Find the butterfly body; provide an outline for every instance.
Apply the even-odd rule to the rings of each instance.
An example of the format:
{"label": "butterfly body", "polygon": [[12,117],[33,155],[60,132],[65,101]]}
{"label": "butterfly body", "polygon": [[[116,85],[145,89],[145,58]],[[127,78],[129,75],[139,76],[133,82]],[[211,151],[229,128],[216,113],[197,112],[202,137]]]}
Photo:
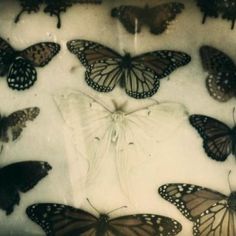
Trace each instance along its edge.
{"label": "butterfly body", "polygon": [[34,187],[41,179],[45,177],[52,168],[47,162],[33,161],[26,161],[24,162],[19,162],[8,165],[0,169],[0,208],[4,210],[7,215],[12,213],[15,205],[19,205],[20,198],[19,191],[24,193],[28,191]]}
{"label": "butterfly body", "polygon": [[167,28],[170,22],[176,18],[177,14],[181,13],[184,8],[184,4],[175,2],[171,2],[166,4],[161,4],[157,6],[151,7],[145,4],[144,8],[135,6],[127,5],[123,5],[117,8],[112,9],[111,16],[113,17],[117,17],[129,33],[133,34],[141,32],[141,29],[144,24],[150,27],[150,32],[157,35],[163,33]]}
{"label": "butterfly body", "polygon": [[188,219],[193,222],[193,236],[207,236],[211,235],[218,236],[236,236],[236,192],[231,192],[230,196],[227,196],[221,193],[208,188],[190,184],[174,183],[169,183],[171,184],[162,185],[158,191],[161,196],[166,200],[175,205],[182,214]]}
{"label": "butterfly body", "polygon": [[160,84],[159,80],[169,75],[173,71],[179,67],[188,64],[192,60],[190,56],[182,52],[165,50],[155,51],[132,57],[128,52],[123,56],[111,49],[103,45],[91,41],[83,40],[72,40],[66,43],[70,52],[76,55],[77,57],[86,69],[85,78],[87,84],[95,90],[101,92],[109,92],[113,90],[118,83],[119,83],[122,88],[124,87],[127,94],[133,98],[140,99],[150,97],[156,93]]}

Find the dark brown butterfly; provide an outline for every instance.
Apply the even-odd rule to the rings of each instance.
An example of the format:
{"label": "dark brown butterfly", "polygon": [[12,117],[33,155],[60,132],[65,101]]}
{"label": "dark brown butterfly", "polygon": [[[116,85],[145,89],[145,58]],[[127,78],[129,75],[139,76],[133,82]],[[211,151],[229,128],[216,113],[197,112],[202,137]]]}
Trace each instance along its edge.
{"label": "dark brown butterfly", "polygon": [[236,96],[236,66],[230,57],[221,51],[213,47],[209,46],[202,46],[200,49],[200,54],[202,62],[203,68],[208,72],[208,76],[206,80],[206,85],[209,92],[212,97],[217,100],[221,102],[226,102],[231,98]]}
{"label": "dark brown butterfly", "polygon": [[57,18],[57,28],[60,28],[61,26],[61,19],[60,15],[62,12],[66,12],[66,10],[74,4],[77,3],[91,3],[98,4],[102,2],[102,0],[20,0],[21,5],[22,9],[15,19],[15,23],[17,23],[19,21],[22,14],[22,13],[27,12],[29,13],[34,12],[38,12],[40,8],[40,5],[44,3],[46,5],[44,9],[44,12],[50,14],[50,16],[56,16]]}
{"label": "dark brown butterfly", "polygon": [[158,191],[160,195],[166,200],[175,205],[182,214],[188,219],[193,222],[193,236],[236,236],[236,192],[233,192],[228,196],[210,189],[195,185],[178,183],[171,183],[161,186]]}
{"label": "dark brown butterfly", "polygon": [[140,32],[143,25],[146,25],[150,27],[150,32],[154,34],[160,34],[164,32],[167,28],[171,21],[175,19],[177,15],[181,13],[184,8],[184,4],[175,2],[169,2],[171,3],[162,4],[151,8],[147,5],[143,8],[135,6],[127,6],[123,5],[117,8],[112,9],[111,13],[112,17],[117,17],[129,33],[135,34]]}
{"label": "dark brown butterfly", "polygon": [[220,16],[222,16],[222,18],[227,20],[232,21],[231,29],[235,29],[234,28],[236,16],[236,4],[235,0],[196,0],[198,5],[200,9],[203,13],[204,14],[203,17],[202,23],[204,24],[206,20],[207,17],[212,17],[216,18]]}
{"label": "dark brown butterfly", "polygon": [[225,124],[220,121],[210,117],[202,115],[192,115],[188,118],[192,126],[197,129],[198,133],[199,133],[203,140],[203,146],[205,151],[209,157],[215,160],[220,161],[225,161],[226,159],[231,153],[236,157],[236,126],[231,129]]}
{"label": "dark brown butterfly", "polygon": [[90,41],[77,39],[67,42],[67,46],[70,52],[76,55],[79,60],[86,67],[85,78],[87,84],[95,90],[101,92],[109,92],[113,90],[118,83],[123,89],[124,87],[127,94],[133,98],[140,99],[150,97],[156,93],[159,87],[161,79],[167,76],[179,67],[186,65],[191,61],[191,57],[185,53],[177,51],[163,50],[150,52],[133,57],[128,53],[121,55],[115,51],[103,45]]}
{"label": "dark brown butterfly", "polygon": [[9,138],[13,141],[15,141],[20,135],[23,130],[26,126],[26,122],[28,121],[32,121],[39,115],[40,111],[41,110],[37,107],[29,107],[31,108],[27,108],[20,110],[16,111],[12,113],[8,116],[1,116],[0,114],[0,141],[3,142],[9,142]]}
{"label": "dark brown butterfly", "polygon": [[7,215],[11,214],[14,209],[14,205],[18,205],[20,201],[20,197],[19,192],[23,192],[24,193],[28,191],[34,187],[41,179],[48,175],[48,171],[53,168],[46,162],[38,161],[26,161],[24,162],[19,162],[8,165],[4,167],[0,168],[0,208],[5,211]]}
{"label": "dark brown butterfly", "polygon": [[56,43],[48,42],[43,42],[32,45],[24,50],[20,51],[14,49],[2,38],[0,38],[0,76],[7,76],[8,86],[13,89],[20,90],[24,90],[30,88],[34,84],[37,79],[37,73],[35,67],[43,67],[48,64],[51,60],[60,50],[60,45]]}
{"label": "dark brown butterfly", "polygon": [[44,203],[42,204],[35,204],[28,207],[26,212],[30,219],[40,225],[45,232],[47,236],[86,236],[159,236],[163,235],[168,236],[173,236],[179,233],[182,228],[181,224],[170,218],[152,214],[141,214],[122,216],[111,220],[108,214],[101,214],[97,217],[83,210],[64,205],[51,203]]}

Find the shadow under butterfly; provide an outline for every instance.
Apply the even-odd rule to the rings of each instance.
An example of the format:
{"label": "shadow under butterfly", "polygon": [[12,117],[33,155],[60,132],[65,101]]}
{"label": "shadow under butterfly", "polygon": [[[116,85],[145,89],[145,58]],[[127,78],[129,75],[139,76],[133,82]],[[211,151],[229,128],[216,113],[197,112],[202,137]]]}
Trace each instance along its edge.
{"label": "shadow under butterfly", "polygon": [[225,102],[232,98],[236,96],[236,66],[230,57],[221,51],[213,47],[209,46],[202,46],[200,49],[200,54],[202,63],[204,70],[208,72],[208,75],[206,81],[206,86],[211,96],[215,99],[220,102]]}
{"label": "shadow under butterfly", "polygon": [[55,101],[67,126],[71,129],[74,145],[80,153],[84,141],[86,153],[84,155],[88,161],[89,167],[86,186],[93,183],[105,163],[106,158],[111,150],[115,151],[115,160],[114,160],[121,188],[125,194],[129,196],[130,191],[129,180],[131,170],[138,166],[143,162],[148,160],[148,154],[158,142],[171,137],[172,133],[176,130],[187,117],[186,109],[183,105],[176,103],[165,103],[159,104],[155,101],[151,102],[151,105],[143,107],[139,109],[131,111],[125,111],[124,106],[117,106],[114,102],[114,108],[105,105],[100,101],[78,91],[68,89],[57,92],[54,96]]}
{"label": "shadow under butterfly", "polygon": [[236,236],[236,192],[231,190],[231,192],[229,196],[223,194],[214,190],[191,184],[175,183],[170,183],[161,186],[158,191],[161,196],[166,200],[175,205],[182,214],[188,219],[193,222],[193,236],[208,236],[212,235],[217,236]]}
{"label": "shadow under butterfly", "polygon": [[19,21],[21,16],[24,12],[28,12],[29,15],[32,11],[33,12],[37,13],[40,9],[40,5],[42,4],[46,4],[45,9],[44,7],[44,12],[50,14],[50,16],[55,16],[57,19],[57,28],[61,28],[61,19],[60,15],[62,12],[66,12],[67,9],[73,5],[77,3],[83,4],[84,3],[90,3],[99,4],[103,1],[101,0],[19,0],[21,5],[22,9],[18,14],[15,19],[15,24]]}
{"label": "shadow under butterfly", "polygon": [[118,18],[123,25],[130,34],[140,33],[143,25],[150,27],[150,32],[157,35],[163,33],[167,29],[169,24],[175,19],[177,15],[181,13],[184,8],[184,4],[176,2],[169,2],[171,3],[162,4],[157,6],[151,7],[147,5],[143,8],[136,6],[127,5],[123,5],[117,8],[112,9],[111,16]]}
{"label": "shadow under butterfly", "polygon": [[0,38],[0,76],[7,76],[7,82],[9,87],[15,90],[24,90],[29,88],[34,85],[34,84],[37,79],[37,73],[35,67],[43,67],[48,64],[51,60],[60,50],[60,45],[56,43],[48,42],[42,42],[32,45],[21,51],[16,50],[11,47],[3,38]]}
{"label": "shadow under butterfly", "polygon": [[91,41],[81,40],[72,40],[66,43],[70,52],[76,55],[77,57],[86,69],[85,75],[85,79],[88,85],[98,92],[109,92],[113,90],[118,83],[122,89],[123,87],[127,94],[132,97],[137,99],[141,99],[153,96],[157,91],[160,85],[160,79],[161,79],[167,76],[176,69],[189,63],[191,59],[191,57],[185,53],[176,51],[163,50],[150,52],[133,57],[128,52],[123,56],[111,49],[103,45]]}
{"label": "shadow under butterfly", "polygon": [[203,140],[203,146],[206,153],[211,159],[213,159],[217,161],[225,161],[230,154],[233,154],[235,158],[236,156],[236,125],[235,123],[233,128],[228,127],[227,125],[220,121],[211,117],[200,115],[195,114],[195,115],[190,115],[189,120],[191,124],[198,132]]}
{"label": "shadow under butterfly", "polygon": [[73,236],[77,235],[86,236],[136,236],[159,236],[163,235],[168,236],[173,236],[178,234],[183,229],[180,223],[173,219],[159,215],[151,214],[144,214],[126,215],[111,219],[109,215],[114,210],[107,214],[99,214],[99,217],[96,216],[86,211],[66,205],[50,203],[33,204],[27,208],[26,213],[30,219],[40,225],[45,232],[47,236],[59,235],[64,236]]}
{"label": "shadow under butterfly", "polygon": [[24,193],[30,190],[40,181],[46,176],[48,175],[48,171],[53,168],[46,162],[38,161],[25,161],[23,162],[19,162],[8,165],[4,167],[0,168],[0,209],[4,210],[6,213],[8,215],[12,213],[14,209],[14,205],[19,205],[20,199],[19,191]]}
{"label": "shadow under butterfly", "polygon": [[203,13],[204,14],[203,17],[202,23],[204,24],[206,20],[207,17],[212,17],[217,18],[220,16],[224,19],[225,19],[232,22],[231,27],[231,29],[234,29],[236,17],[236,7],[235,0],[196,0],[198,5],[200,9]]}

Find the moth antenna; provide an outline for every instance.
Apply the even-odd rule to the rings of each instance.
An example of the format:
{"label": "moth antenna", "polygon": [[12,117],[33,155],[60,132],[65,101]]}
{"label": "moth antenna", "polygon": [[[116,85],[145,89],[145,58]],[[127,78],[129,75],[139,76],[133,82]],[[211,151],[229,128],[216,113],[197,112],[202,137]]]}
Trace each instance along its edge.
{"label": "moth antenna", "polygon": [[231,193],[232,191],[232,187],[230,183],[230,179],[231,169],[228,174],[228,178],[226,179],[228,179],[228,183],[230,191]]}
{"label": "moth antenna", "polygon": [[115,209],[107,213],[107,215],[108,215],[118,210],[125,208],[127,208],[127,206],[122,206],[120,207]]}
{"label": "moth antenna", "polygon": [[232,113],[233,117],[234,125],[236,125],[235,116],[235,106],[233,109],[233,115]]}
{"label": "moth antenna", "polygon": [[91,207],[99,214],[101,213],[93,206],[93,205],[87,197],[86,199]]}

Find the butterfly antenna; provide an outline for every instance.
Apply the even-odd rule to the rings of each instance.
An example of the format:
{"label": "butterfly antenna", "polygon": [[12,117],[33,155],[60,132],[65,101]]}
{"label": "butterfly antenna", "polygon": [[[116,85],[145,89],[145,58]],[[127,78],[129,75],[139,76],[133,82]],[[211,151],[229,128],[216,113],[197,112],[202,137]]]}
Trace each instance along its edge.
{"label": "butterfly antenna", "polygon": [[101,213],[93,206],[93,205],[88,198],[86,199],[91,207],[99,214]]}
{"label": "butterfly antenna", "polygon": [[107,213],[107,215],[108,215],[118,210],[125,208],[127,208],[127,206],[123,206],[118,208],[117,208]]}
{"label": "butterfly antenna", "polygon": [[233,109],[233,117],[234,125],[236,125],[235,116],[235,106]]}
{"label": "butterfly antenna", "polygon": [[232,192],[232,187],[230,183],[230,179],[231,169],[228,174],[228,181],[230,192]]}

